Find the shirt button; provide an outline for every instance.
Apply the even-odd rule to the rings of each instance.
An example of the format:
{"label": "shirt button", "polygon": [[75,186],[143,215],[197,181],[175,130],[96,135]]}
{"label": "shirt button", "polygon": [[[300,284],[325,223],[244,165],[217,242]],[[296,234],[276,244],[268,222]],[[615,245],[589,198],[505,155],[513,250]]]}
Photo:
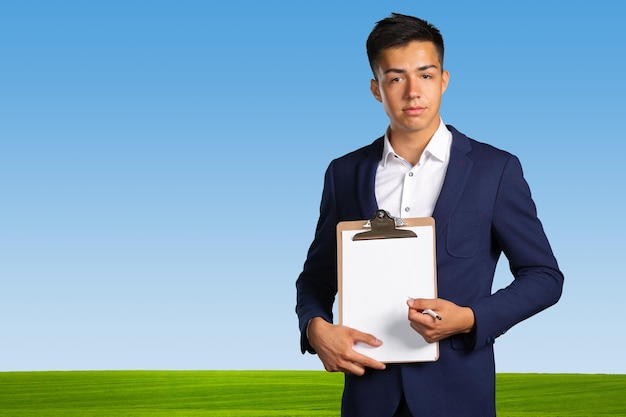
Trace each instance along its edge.
{"label": "shirt button", "polygon": [[409,212],[410,211],[410,207],[405,207],[404,210],[405,212]]}
{"label": "shirt button", "polygon": [[413,175],[413,172],[409,172],[408,175],[409,177],[413,177],[414,173]]}

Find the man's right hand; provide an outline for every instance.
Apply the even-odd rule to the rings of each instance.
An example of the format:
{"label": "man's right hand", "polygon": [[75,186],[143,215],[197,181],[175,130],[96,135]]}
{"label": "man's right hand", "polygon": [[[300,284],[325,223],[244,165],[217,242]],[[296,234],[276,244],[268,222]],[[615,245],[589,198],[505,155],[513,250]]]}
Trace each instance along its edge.
{"label": "man's right hand", "polygon": [[344,326],[331,324],[320,317],[315,317],[310,322],[308,328],[308,336],[310,345],[315,349],[327,372],[342,372],[357,375],[363,375],[365,371],[365,367],[381,370],[385,369],[385,364],[357,352],[353,349],[353,345],[358,342],[362,342],[375,347],[379,346],[383,343],[372,335]]}

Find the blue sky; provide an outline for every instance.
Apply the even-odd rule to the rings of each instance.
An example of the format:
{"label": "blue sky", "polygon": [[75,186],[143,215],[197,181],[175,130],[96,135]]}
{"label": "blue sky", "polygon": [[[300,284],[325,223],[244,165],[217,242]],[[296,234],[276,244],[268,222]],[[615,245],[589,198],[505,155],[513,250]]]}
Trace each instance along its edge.
{"label": "blue sky", "polygon": [[[446,66],[452,77],[441,108],[444,121],[472,137],[515,153],[521,160],[542,220],[566,277],[565,293],[558,305],[512,329],[495,344],[499,372],[553,372],[626,373],[623,351],[626,339],[623,322],[625,205],[623,163],[624,135],[618,125],[624,113],[625,36],[621,8],[614,1],[575,2],[557,7],[545,2],[474,2],[362,1],[355,5],[323,0],[315,2],[95,1],[32,1],[0,3],[0,371],[99,369],[323,369],[316,357],[299,353],[294,284],[314,232],[324,171],[330,160],[376,139],[387,127],[386,115],[369,92],[370,73],[363,44],[374,23],[394,11],[425,17],[440,28],[446,42]],[[496,287],[510,281],[505,263],[498,268]]]}

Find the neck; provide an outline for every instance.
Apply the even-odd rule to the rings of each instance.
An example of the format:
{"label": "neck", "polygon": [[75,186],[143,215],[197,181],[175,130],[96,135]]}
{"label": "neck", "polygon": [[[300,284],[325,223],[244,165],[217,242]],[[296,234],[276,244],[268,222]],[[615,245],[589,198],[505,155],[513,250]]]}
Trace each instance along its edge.
{"label": "neck", "polygon": [[419,161],[424,150],[430,141],[436,130],[425,132],[427,131],[404,132],[391,129],[389,133],[389,140],[396,154],[404,159],[412,165],[416,165]]}

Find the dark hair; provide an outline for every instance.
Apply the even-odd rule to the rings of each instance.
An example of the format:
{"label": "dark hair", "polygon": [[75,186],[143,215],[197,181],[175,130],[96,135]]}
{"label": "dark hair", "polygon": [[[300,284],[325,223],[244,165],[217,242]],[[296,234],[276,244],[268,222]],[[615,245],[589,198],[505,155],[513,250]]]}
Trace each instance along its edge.
{"label": "dark hair", "polygon": [[377,78],[376,72],[382,51],[389,48],[403,46],[412,41],[428,41],[433,43],[437,51],[441,70],[443,70],[444,48],[444,43],[443,38],[440,32],[435,26],[424,20],[414,17],[396,13],[392,13],[391,16],[377,22],[374,28],[367,39],[366,46],[369,63],[375,78]]}

